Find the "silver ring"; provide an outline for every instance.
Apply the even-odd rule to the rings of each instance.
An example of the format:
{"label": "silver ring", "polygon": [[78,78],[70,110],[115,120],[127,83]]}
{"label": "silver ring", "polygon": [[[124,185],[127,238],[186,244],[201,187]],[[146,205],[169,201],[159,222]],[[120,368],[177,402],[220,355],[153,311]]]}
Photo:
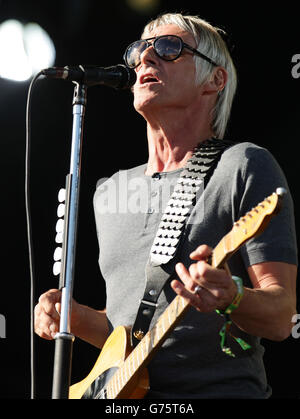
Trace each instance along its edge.
{"label": "silver ring", "polygon": [[199,285],[197,285],[194,290],[195,295],[196,294],[198,294],[202,291],[202,287]]}

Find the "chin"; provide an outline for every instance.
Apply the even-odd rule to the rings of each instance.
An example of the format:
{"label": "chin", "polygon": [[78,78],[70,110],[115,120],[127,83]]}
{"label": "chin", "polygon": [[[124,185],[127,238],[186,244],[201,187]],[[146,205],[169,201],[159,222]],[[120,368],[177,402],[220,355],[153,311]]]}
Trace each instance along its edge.
{"label": "chin", "polygon": [[155,107],[159,105],[161,105],[161,100],[160,102],[159,97],[151,95],[151,96],[140,98],[142,97],[135,97],[134,100],[133,104],[136,111],[140,113],[144,113],[146,111],[150,110],[150,108]]}

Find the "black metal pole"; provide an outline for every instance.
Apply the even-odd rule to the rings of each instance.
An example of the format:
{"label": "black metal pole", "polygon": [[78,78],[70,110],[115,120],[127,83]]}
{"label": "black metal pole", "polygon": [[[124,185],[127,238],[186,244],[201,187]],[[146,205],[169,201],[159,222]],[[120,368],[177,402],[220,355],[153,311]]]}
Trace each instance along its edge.
{"label": "black metal pole", "polygon": [[70,334],[63,335],[61,332],[55,339],[55,352],[54,363],[53,378],[52,399],[68,399],[71,376],[72,362],[72,356],[74,336]]}
{"label": "black metal pole", "polygon": [[83,126],[86,103],[87,90],[87,86],[81,84],[75,83],[73,103],[73,120],[72,143],[70,167],[70,172],[67,177],[66,186],[66,208],[64,224],[64,231],[62,253],[62,266],[60,274],[60,282],[59,287],[62,292],[61,306],[60,329],[55,338],[55,350],[53,376],[52,399],[67,399],[68,397],[71,375],[73,342],[75,338],[71,331],[71,317],[73,288],[75,267],[76,238],[79,203],[79,196],[81,165],[81,154],[83,131]]}

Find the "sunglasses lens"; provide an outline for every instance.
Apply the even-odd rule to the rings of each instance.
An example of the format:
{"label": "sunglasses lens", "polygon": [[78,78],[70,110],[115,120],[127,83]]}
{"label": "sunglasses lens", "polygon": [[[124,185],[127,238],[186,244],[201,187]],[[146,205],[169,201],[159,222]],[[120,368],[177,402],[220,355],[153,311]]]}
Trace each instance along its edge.
{"label": "sunglasses lens", "polygon": [[[175,60],[180,55],[182,48],[182,43],[180,37],[169,35],[156,38],[153,44],[154,49],[158,56],[164,60],[169,61]],[[140,40],[131,44],[127,49],[124,58],[127,66],[131,68],[137,67],[141,63],[140,57],[143,52],[148,48],[149,44],[144,40]]]}
{"label": "sunglasses lens", "polygon": [[145,49],[147,48],[147,44],[144,40],[139,40],[130,45],[127,49],[125,55],[125,61],[128,67],[133,68],[137,67],[140,63],[140,56]]}
{"label": "sunglasses lens", "polygon": [[173,36],[163,36],[161,37],[156,39],[155,42],[155,49],[158,55],[163,59],[169,61],[175,60],[179,56],[181,51],[181,47],[182,47],[180,38]]}

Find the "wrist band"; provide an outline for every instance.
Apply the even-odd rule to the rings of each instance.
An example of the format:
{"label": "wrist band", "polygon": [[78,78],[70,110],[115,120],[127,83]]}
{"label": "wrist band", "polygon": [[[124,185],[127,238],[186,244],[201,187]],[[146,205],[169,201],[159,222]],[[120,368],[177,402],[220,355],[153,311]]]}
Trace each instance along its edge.
{"label": "wrist band", "polygon": [[232,276],[232,280],[233,279],[237,286],[237,294],[231,304],[224,310],[216,310],[217,313],[224,316],[225,320],[224,324],[219,333],[221,338],[221,343],[220,341],[221,348],[223,352],[230,356],[235,357],[235,356],[231,349],[227,344],[227,334],[229,333],[241,347],[244,351],[252,347],[243,340],[232,335],[229,331],[232,321],[229,315],[236,309],[237,309],[243,296],[244,291],[243,287],[243,283],[242,279],[236,276]]}
{"label": "wrist band", "polygon": [[230,314],[236,309],[237,309],[243,296],[244,292],[243,283],[242,279],[236,276],[232,276],[233,281],[234,281],[237,286],[237,293],[232,302],[225,310],[216,310],[217,313],[222,315],[226,314]]}

